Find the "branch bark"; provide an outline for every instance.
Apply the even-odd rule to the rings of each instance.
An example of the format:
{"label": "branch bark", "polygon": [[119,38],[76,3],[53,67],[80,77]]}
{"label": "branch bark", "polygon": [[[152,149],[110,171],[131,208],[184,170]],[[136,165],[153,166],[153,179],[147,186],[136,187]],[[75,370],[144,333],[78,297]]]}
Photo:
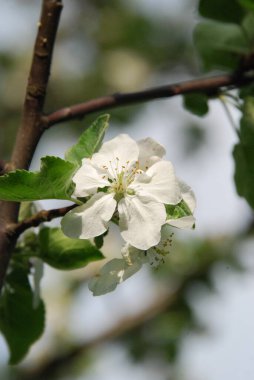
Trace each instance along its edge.
{"label": "branch bark", "polygon": [[44,222],[48,222],[55,218],[62,217],[69,211],[71,210],[78,205],[75,204],[70,206],[55,209],[47,210],[42,210],[37,213],[31,217],[24,220],[18,223],[9,224],[7,230],[9,235],[11,236],[15,236],[16,239],[26,230],[32,227],[36,227],[40,225],[40,224]]}
{"label": "branch bark", "polygon": [[86,115],[91,113],[105,110],[110,108],[114,108],[158,99],[167,98],[188,93],[201,92],[210,95],[216,94],[219,89],[225,88],[230,89],[236,87],[242,86],[253,81],[253,77],[242,75],[244,74],[239,72],[232,75],[223,75],[206,78],[202,78],[153,88],[141,91],[123,94],[119,93],[102,97],[85,102],[60,109],[48,115],[43,117],[44,128],[46,129],[56,124],[66,121],[81,118]]}
{"label": "branch bark", "polygon": [[[26,169],[28,168],[39,140],[44,130],[41,123],[41,119],[49,76],[53,49],[61,11],[62,7],[62,0],[43,0],[42,5],[40,21],[38,24],[38,31],[35,43],[33,56],[25,97],[22,115],[21,124],[17,134],[16,139],[11,158],[11,163],[12,167]],[[1,290],[13,247],[15,243],[15,239],[7,233],[7,224],[16,222],[19,208],[19,204],[8,202],[0,202],[0,290]]]}

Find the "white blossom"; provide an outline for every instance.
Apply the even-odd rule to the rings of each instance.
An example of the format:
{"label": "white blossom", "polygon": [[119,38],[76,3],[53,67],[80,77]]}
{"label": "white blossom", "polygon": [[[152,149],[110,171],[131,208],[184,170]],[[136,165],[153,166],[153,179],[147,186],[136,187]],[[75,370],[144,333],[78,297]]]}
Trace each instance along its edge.
{"label": "white blossom", "polygon": [[170,251],[172,242],[172,235],[173,237],[172,229],[169,225],[165,224],[162,228],[161,239],[158,245],[152,247],[145,251],[140,250],[127,243],[123,246],[121,253],[122,253],[122,259],[116,258],[109,261],[103,266],[98,274],[89,281],[88,287],[92,291],[94,296],[97,296],[105,294],[114,290],[117,286],[140,270],[143,264],[149,264],[153,267],[158,267],[163,262]]}
{"label": "white blossom", "polygon": [[159,243],[161,236],[161,227],[166,221],[166,215],[165,204],[175,205],[179,203],[182,198],[181,190],[171,162],[162,160],[166,150],[159,144],[150,138],[136,142],[124,133],[103,144],[99,152],[94,154],[91,159],[83,158],[82,165],[73,177],[73,181],[76,185],[74,196],[88,200],[82,205],[77,207],[66,214],[62,220],[63,233],[72,238],[88,239],[103,234],[108,228],[109,221],[114,217],[119,217],[119,226],[123,239],[132,246],[142,250],[146,250]]}

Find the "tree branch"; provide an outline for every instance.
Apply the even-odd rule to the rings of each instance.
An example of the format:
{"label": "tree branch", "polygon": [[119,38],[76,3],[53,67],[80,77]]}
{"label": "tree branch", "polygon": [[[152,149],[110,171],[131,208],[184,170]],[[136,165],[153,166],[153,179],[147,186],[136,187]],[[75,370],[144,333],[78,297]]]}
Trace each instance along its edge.
{"label": "tree branch", "polygon": [[224,88],[230,89],[238,86],[242,86],[253,81],[253,77],[244,76],[240,73],[237,74],[216,76],[208,78],[202,78],[154,88],[141,91],[123,94],[119,93],[102,97],[68,107],[60,109],[50,114],[43,117],[44,128],[46,129],[54,125],[62,122],[79,118],[91,113],[105,110],[111,108],[149,101],[158,99],[171,97],[188,93],[201,92],[211,95],[215,94],[219,89]]}
{"label": "tree branch", "polygon": [[[12,152],[11,163],[13,167],[25,169],[29,167],[30,163],[39,140],[43,132],[41,124],[41,119],[49,76],[53,49],[62,6],[61,0],[43,0],[40,21],[38,25],[38,31],[35,43],[33,57],[24,102],[21,124],[16,137],[16,141]],[[17,203],[0,202],[0,290],[1,290],[7,268],[15,241],[14,237],[9,235],[7,229],[7,224],[15,223],[17,219],[19,207]]]}
{"label": "tree branch", "polygon": [[18,238],[21,233],[30,228],[39,226],[40,224],[44,222],[48,222],[55,218],[62,217],[69,211],[71,210],[78,205],[75,204],[70,206],[55,209],[47,210],[42,210],[37,213],[31,217],[24,220],[18,223],[9,224],[7,228],[8,234],[11,236],[15,236],[15,238]]}

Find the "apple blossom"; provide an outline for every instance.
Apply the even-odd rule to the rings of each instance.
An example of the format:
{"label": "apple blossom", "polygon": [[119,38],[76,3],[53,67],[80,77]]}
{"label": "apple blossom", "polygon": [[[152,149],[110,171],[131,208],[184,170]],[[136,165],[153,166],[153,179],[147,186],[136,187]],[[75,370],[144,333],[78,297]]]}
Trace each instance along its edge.
{"label": "apple blossom", "polygon": [[158,245],[152,247],[145,251],[140,250],[126,243],[122,249],[122,258],[115,258],[109,261],[103,266],[98,274],[90,280],[88,286],[95,296],[98,296],[112,291],[121,283],[133,275],[141,269],[142,265],[148,263],[153,267],[157,267],[164,261],[165,257],[169,254],[172,242],[172,238],[173,234],[170,226],[166,224],[162,227],[161,239]]}
{"label": "apple blossom", "polygon": [[62,219],[62,229],[65,234],[72,238],[88,239],[103,234],[108,228],[109,221],[113,218],[119,218],[119,226],[123,239],[128,243],[141,250],[146,250],[159,243],[161,236],[161,228],[167,217],[165,205],[176,205],[182,200],[181,189],[175,174],[172,163],[163,159],[165,152],[164,148],[154,140],[150,138],[136,142],[124,133],[120,135],[102,145],[101,149],[90,158],[83,158],[81,166],[74,175],[73,180],[76,186],[73,195],[80,199],[85,200],[85,203],[68,212]]}
{"label": "apple blossom", "polygon": [[194,211],[196,204],[195,196],[191,188],[183,182],[179,181],[179,185],[181,190],[182,200],[179,205],[171,206],[174,210],[178,211],[174,215],[167,219],[161,230],[161,238],[158,244],[144,251],[136,248],[127,243],[124,246],[121,251],[122,259],[116,258],[109,261],[103,266],[98,274],[89,281],[89,288],[93,293],[93,295],[98,296],[112,291],[121,283],[141,269],[142,265],[147,263],[156,268],[162,263],[163,263],[170,252],[172,243],[173,232],[172,231],[172,227],[182,228],[193,228],[195,223],[195,219],[192,214]]}

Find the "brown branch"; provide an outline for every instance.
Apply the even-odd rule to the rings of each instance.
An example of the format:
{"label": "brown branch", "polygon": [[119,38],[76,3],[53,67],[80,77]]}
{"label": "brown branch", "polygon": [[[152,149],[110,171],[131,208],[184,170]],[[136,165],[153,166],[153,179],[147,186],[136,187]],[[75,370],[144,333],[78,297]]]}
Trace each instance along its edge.
{"label": "brown branch", "polygon": [[0,176],[1,176],[11,171],[15,170],[15,167],[12,162],[7,162],[3,160],[0,160]]}
{"label": "brown branch", "polygon": [[71,210],[78,205],[75,204],[70,206],[55,209],[47,210],[42,210],[31,217],[24,220],[18,223],[9,224],[7,228],[8,234],[11,236],[15,236],[16,238],[22,233],[26,230],[32,227],[36,227],[40,225],[40,224],[44,222],[48,222],[55,218],[62,217],[69,211]]}
{"label": "brown branch", "polygon": [[[41,124],[41,119],[49,76],[53,49],[62,6],[61,0],[43,0],[40,21],[38,25],[38,31],[35,43],[33,57],[24,102],[21,124],[16,137],[16,141],[13,150],[11,160],[13,166],[17,168],[28,169],[36,147],[43,131]],[[19,206],[17,203],[11,203],[1,202],[0,207],[0,290],[1,290],[13,247],[16,240],[8,235],[7,224],[14,223],[17,221]]]}
{"label": "brown branch", "polygon": [[46,129],[54,125],[62,122],[79,118],[91,113],[105,110],[111,108],[149,101],[163,98],[167,98],[188,93],[201,92],[205,93],[209,95],[214,95],[219,89],[224,88],[230,89],[238,86],[242,86],[253,81],[252,77],[243,76],[240,72],[234,75],[224,75],[198,79],[177,83],[136,92],[123,94],[119,93],[102,97],[68,107],[60,109],[48,115],[43,117],[44,128]]}

